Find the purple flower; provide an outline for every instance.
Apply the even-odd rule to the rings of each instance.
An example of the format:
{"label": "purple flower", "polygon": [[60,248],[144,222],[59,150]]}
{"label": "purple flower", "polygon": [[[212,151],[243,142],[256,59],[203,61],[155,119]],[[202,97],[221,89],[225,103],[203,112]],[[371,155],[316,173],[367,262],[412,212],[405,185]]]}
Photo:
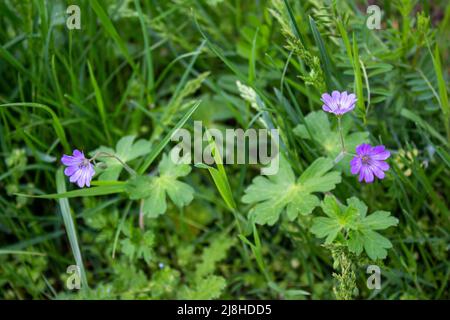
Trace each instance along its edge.
{"label": "purple flower", "polygon": [[70,182],[74,183],[76,182],[79,187],[82,188],[85,186],[90,187],[90,182],[92,178],[95,173],[93,166],[88,159],[85,158],[84,153],[74,149],[72,157],[64,154],[60,161],[68,167],[64,169],[64,174],[69,177]]}
{"label": "purple flower", "polygon": [[324,93],[321,98],[322,102],[324,102],[322,109],[327,112],[332,113],[338,116],[342,115],[354,109],[356,100],[357,100],[355,94],[349,94],[345,91],[341,93],[337,91],[333,91],[331,95],[327,93]]}
{"label": "purple flower", "polygon": [[384,179],[385,175],[384,171],[387,171],[389,168],[389,164],[384,161],[390,157],[390,152],[382,145],[373,147],[368,144],[362,144],[356,147],[356,151],[357,155],[350,161],[352,175],[353,174],[359,174],[359,179],[360,183],[363,179],[367,183],[372,183],[374,180],[374,175],[380,179]]}

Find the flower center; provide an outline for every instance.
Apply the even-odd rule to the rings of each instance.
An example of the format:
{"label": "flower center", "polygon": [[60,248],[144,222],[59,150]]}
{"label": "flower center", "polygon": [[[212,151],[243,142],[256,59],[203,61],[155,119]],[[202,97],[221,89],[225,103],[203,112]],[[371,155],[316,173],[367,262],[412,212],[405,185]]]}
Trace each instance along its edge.
{"label": "flower center", "polygon": [[369,164],[370,160],[370,157],[366,155],[362,156],[361,159],[362,163],[366,165]]}
{"label": "flower center", "polygon": [[84,168],[88,167],[88,166],[90,162],[88,159],[82,159],[84,160],[80,163],[79,167],[81,168],[85,167]]}

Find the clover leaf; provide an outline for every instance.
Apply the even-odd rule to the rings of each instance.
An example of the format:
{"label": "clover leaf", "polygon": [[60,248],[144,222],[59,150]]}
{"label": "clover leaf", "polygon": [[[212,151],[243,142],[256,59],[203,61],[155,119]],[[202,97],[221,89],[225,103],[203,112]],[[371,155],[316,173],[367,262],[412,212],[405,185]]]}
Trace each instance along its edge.
{"label": "clover leaf", "polygon": [[[103,152],[117,156],[120,160],[126,163],[150,152],[151,150],[151,144],[148,140],[141,139],[134,142],[135,138],[136,137],[133,135],[122,137],[117,143],[116,146],[116,150],[106,147],[102,146],[91,153],[91,155],[95,155],[96,153]],[[106,168],[101,171],[99,176],[99,180],[117,180],[123,168],[122,164],[116,159],[111,157],[99,156],[97,159],[106,164]]]}
{"label": "clover leaf", "polygon": [[[327,115],[322,111],[316,111],[308,114],[305,118],[305,124],[300,124],[294,129],[294,133],[301,138],[309,140],[313,140],[321,147],[323,154],[330,158],[334,159],[339,155],[342,150],[339,133],[337,127],[332,127]],[[368,141],[369,133],[367,132],[361,132],[349,133],[353,122],[350,117],[344,117],[342,128],[346,151],[350,152],[354,152],[357,145]],[[350,165],[349,163],[352,157],[349,153],[343,157],[343,159],[335,166],[340,170],[350,174]]]}
{"label": "clover leaf", "polygon": [[335,188],[336,184],[341,183],[341,177],[339,172],[335,171],[328,172],[333,168],[333,160],[326,158],[319,158],[312,163],[302,174],[297,180],[288,162],[282,157],[280,157],[280,165],[278,173],[267,177],[259,176],[254,179],[249,187],[245,190],[245,194],[242,199],[244,203],[256,205],[250,210],[250,216],[256,223],[273,225],[279,218],[285,207],[288,219],[293,220],[300,214],[305,215],[310,214],[313,210],[320,202],[317,196],[312,193],[319,192],[326,192]]}
{"label": "clover leaf", "polygon": [[387,258],[387,249],[392,247],[392,242],[374,230],[383,230],[387,228],[398,224],[398,219],[391,216],[389,212],[383,211],[377,211],[367,216],[367,206],[361,201],[354,197],[347,200],[347,206],[338,203],[334,197],[327,195],[321,205],[322,209],[328,217],[317,217],[313,219],[313,224],[310,231],[320,238],[325,238],[325,244],[329,244],[338,239],[342,243],[346,244],[350,252],[360,255],[364,249],[370,259],[374,260]]}

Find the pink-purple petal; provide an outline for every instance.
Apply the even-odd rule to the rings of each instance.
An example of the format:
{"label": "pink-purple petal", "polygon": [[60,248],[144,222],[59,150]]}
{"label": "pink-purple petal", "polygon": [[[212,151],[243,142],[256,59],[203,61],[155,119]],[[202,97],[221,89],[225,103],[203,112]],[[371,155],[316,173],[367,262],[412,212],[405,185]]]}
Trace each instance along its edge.
{"label": "pink-purple petal", "polygon": [[348,95],[346,91],[342,92],[341,94],[339,102],[340,101],[341,108],[346,108],[347,106],[347,99]]}
{"label": "pink-purple petal", "polygon": [[363,155],[367,154],[371,147],[369,144],[361,144],[356,147],[356,153],[359,155]]}
{"label": "pink-purple petal", "polygon": [[361,182],[372,183],[375,177],[379,179],[385,179],[385,171],[389,170],[390,166],[385,160],[390,156],[390,152],[386,150],[383,145],[373,147],[369,144],[361,144],[356,147],[356,151],[357,155],[350,161],[351,169],[352,174],[359,174],[358,180]]}
{"label": "pink-purple petal", "polygon": [[376,177],[380,179],[384,179],[385,175],[384,171],[383,171],[377,167],[376,166],[372,166],[371,168],[373,173]]}
{"label": "pink-purple petal", "polygon": [[68,167],[64,169],[64,174],[69,177],[69,181],[77,184],[81,188],[85,186],[85,185],[89,187],[92,179],[95,173],[93,166],[90,161],[86,159],[83,152],[75,149],[72,156],[67,155],[63,155],[61,159],[62,163]]}
{"label": "pink-purple petal", "polygon": [[351,161],[350,163],[351,167],[351,172],[352,174],[356,174],[360,171],[362,164],[361,159],[358,157],[354,157]]}
{"label": "pink-purple petal", "polygon": [[368,183],[372,183],[374,181],[374,177],[373,173],[371,169],[367,167],[364,168],[365,173],[364,178],[365,176],[365,182]]}
{"label": "pink-purple petal", "polygon": [[83,171],[81,170],[83,169],[79,169],[69,178],[70,182],[74,183],[75,182],[79,179]]}
{"label": "pink-purple petal", "polygon": [[361,167],[361,170],[359,172],[359,176],[358,181],[361,182],[362,182],[365,177],[365,168],[363,167]]}
{"label": "pink-purple petal", "polygon": [[67,167],[64,171],[64,174],[67,176],[72,176],[78,169],[79,171],[79,166],[77,165],[73,165],[75,166],[71,166]]}
{"label": "pink-purple petal", "polygon": [[342,92],[335,90],[330,94],[326,93],[322,94],[321,99],[324,103],[323,110],[334,114],[340,116],[354,109],[355,105],[354,104],[356,100],[354,94],[350,94],[346,91]]}
{"label": "pink-purple petal", "polygon": [[382,152],[376,153],[371,156],[372,159],[377,160],[385,160],[389,158],[390,157],[390,153],[389,151],[386,151]]}
{"label": "pink-purple petal", "polygon": [[84,158],[84,156],[83,152],[80,151],[76,149],[73,151],[73,156],[75,157]]}
{"label": "pink-purple petal", "polygon": [[82,172],[79,179],[78,178],[77,185],[81,188],[83,188],[85,184],[86,178],[86,173],[88,173],[84,170],[82,170]]}
{"label": "pink-purple petal", "polygon": [[328,105],[324,104],[322,107],[323,110],[327,112],[332,112],[332,111]]}
{"label": "pink-purple petal", "polygon": [[64,155],[63,156],[61,159],[61,161],[64,165],[69,166],[79,165],[83,160],[84,159],[77,158],[72,156]]}
{"label": "pink-purple petal", "polygon": [[372,162],[372,166],[379,168],[381,170],[385,171],[389,170],[390,167],[388,163],[384,161],[381,161],[375,160]]}
{"label": "pink-purple petal", "polygon": [[334,90],[332,93],[332,95],[331,95],[333,100],[335,101],[339,101],[341,94],[339,91]]}

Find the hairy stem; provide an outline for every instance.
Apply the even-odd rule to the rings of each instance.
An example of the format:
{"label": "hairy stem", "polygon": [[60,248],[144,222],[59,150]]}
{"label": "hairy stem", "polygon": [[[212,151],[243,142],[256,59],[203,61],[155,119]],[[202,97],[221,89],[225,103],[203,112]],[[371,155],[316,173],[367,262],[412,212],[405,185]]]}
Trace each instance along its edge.
{"label": "hairy stem", "polygon": [[95,159],[102,156],[109,157],[116,159],[125,169],[126,171],[132,175],[136,175],[137,173],[130,167],[118,157],[116,155],[105,152],[98,152],[88,161],[95,161]]}
{"label": "hairy stem", "polygon": [[341,145],[342,149],[342,153],[345,154],[346,152],[344,140],[343,136],[341,120],[342,116],[338,116],[337,119],[338,117],[338,127],[340,138]]}
{"label": "hairy stem", "polygon": [[144,213],[143,211],[144,201],[145,200],[141,199],[139,209],[139,228],[140,226],[141,230],[144,230],[145,226],[144,225]]}

